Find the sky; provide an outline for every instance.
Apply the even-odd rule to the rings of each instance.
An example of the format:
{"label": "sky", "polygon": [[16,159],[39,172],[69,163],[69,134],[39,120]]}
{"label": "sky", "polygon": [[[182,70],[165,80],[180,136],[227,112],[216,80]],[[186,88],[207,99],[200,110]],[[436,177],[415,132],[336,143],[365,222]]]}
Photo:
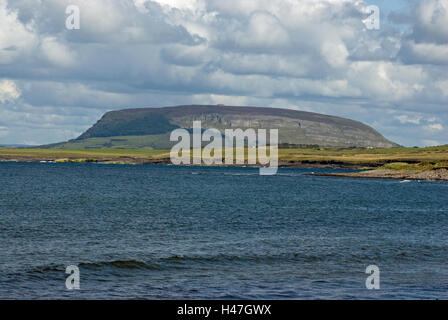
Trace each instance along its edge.
{"label": "sky", "polygon": [[[47,144],[75,138],[92,125],[107,111],[128,108],[170,106],[188,104],[220,104],[285,108],[329,114],[361,121],[373,127],[390,140],[406,146],[426,146],[448,144],[448,0],[384,0],[368,2],[357,0],[47,0],[0,0],[0,144]],[[80,29],[68,29],[66,9],[69,4],[80,8]],[[379,30],[371,29],[366,22],[371,12],[367,8],[375,4],[380,10]]]}

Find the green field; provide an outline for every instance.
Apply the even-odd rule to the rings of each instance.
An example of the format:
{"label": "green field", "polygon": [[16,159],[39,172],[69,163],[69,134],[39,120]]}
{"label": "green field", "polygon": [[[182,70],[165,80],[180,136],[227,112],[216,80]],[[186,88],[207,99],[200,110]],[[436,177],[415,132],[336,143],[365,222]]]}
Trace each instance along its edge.
{"label": "green field", "polygon": [[118,148],[131,149],[170,149],[173,144],[169,142],[169,134],[155,134],[153,135],[131,136],[125,136],[90,138],[79,140],[73,140],[68,142],[64,142],[52,145],[44,146],[45,148],[68,149],[108,149],[112,148],[114,149]]}
{"label": "green field", "polygon": [[314,149],[283,149],[279,150],[279,157],[280,161],[340,161],[344,163],[378,165],[392,162],[415,163],[426,162],[435,164],[444,161],[448,161],[448,145],[423,148],[404,148],[406,147],[396,148],[362,149],[358,148],[342,149],[338,148]]}
{"label": "green field", "polygon": [[[420,168],[447,167],[448,159],[448,145],[434,147],[422,148],[398,148],[376,149],[350,148],[351,149],[332,148],[279,149],[279,160],[280,164],[292,165],[297,164],[319,164],[332,163],[336,165],[355,165],[359,167],[377,167],[385,165],[390,169]],[[53,149],[31,148],[0,148],[0,160],[7,161],[26,161],[89,162],[132,163],[142,163],[160,161],[169,162],[169,149],[126,149],[122,148],[82,149]]]}
{"label": "green field", "polygon": [[51,149],[29,148],[0,148],[0,160],[21,161],[37,161],[76,162],[100,162],[123,163],[142,163],[148,160],[153,160],[163,158],[169,158],[169,150],[134,149]]}

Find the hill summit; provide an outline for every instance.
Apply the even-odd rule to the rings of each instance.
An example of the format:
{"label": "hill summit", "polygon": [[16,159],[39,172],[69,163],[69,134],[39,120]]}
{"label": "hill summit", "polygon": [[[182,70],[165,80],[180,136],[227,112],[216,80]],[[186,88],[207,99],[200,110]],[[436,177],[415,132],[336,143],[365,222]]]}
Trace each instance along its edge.
{"label": "hill summit", "polygon": [[394,147],[398,145],[383,137],[379,132],[360,122],[343,118],[315,113],[287,109],[254,107],[243,107],[219,105],[186,105],[172,107],[127,109],[107,112],[97,123],[76,139],[68,142],[54,145],[54,147],[65,148],[106,148],[111,147],[134,148],[147,148],[162,149],[169,148],[176,142],[170,142],[169,138],[171,131],[177,128],[191,129],[194,121],[201,121],[203,129],[214,128],[221,130],[240,128],[244,130],[248,128],[259,129],[279,129],[279,146],[308,146],[312,145],[342,147],[362,147],[383,148]]}

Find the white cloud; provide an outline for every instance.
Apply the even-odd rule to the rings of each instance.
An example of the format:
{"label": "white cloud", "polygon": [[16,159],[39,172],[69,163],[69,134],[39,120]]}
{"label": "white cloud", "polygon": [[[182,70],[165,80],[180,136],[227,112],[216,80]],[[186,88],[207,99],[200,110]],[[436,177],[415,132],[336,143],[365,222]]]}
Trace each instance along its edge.
{"label": "white cloud", "polygon": [[442,124],[437,123],[435,124],[431,124],[424,127],[426,130],[435,131],[442,131],[444,128]]}
{"label": "white cloud", "polygon": [[406,115],[398,115],[400,116],[395,116],[395,120],[396,119],[400,121],[400,123],[406,124],[407,123],[414,124],[419,125],[422,117],[420,116],[416,116],[412,118],[410,116]]}
{"label": "white cloud", "polygon": [[282,26],[279,20],[274,16],[268,13],[262,12],[255,12],[250,16],[248,24],[243,30],[239,30],[234,34],[237,45],[243,48],[249,48],[257,50],[289,46],[290,42],[289,36],[286,30]]}
{"label": "white cloud", "polygon": [[416,43],[413,41],[408,41],[403,44],[402,51],[402,58],[405,62],[415,64],[442,64],[448,65],[448,44],[424,43]]}
{"label": "white cloud", "polygon": [[376,61],[378,62],[355,62],[350,65],[348,75],[349,78],[354,85],[360,88],[365,95],[370,97],[375,100],[382,101],[388,101],[392,102],[409,100],[418,96],[423,90],[427,81],[427,75],[422,67],[418,66],[409,66],[397,64],[390,62]]}
{"label": "white cloud", "polygon": [[[278,107],[294,107],[353,118],[371,124],[389,136],[410,144],[410,139],[444,141],[448,119],[448,75],[440,65],[446,65],[448,56],[446,36],[446,0],[428,0],[420,2],[412,13],[408,31],[383,24],[380,31],[368,31],[363,23],[366,2],[355,0],[128,0],[62,0],[0,0],[0,74],[5,78],[12,79],[19,95],[0,93],[0,100],[20,99],[20,104],[2,106],[1,124],[25,141],[27,129],[41,136],[40,142],[51,137],[51,131],[37,133],[38,127],[61,131],[64,126],[70,128],[56,136],[75,135],[94,123],[102,112],[110,109],[195,103],[216,103],[245,104]],[[65,30],[65,7],[68,3],[79,5],[81,10],[81,30]]]}
{"label": "white cloud", "polygon": [[25,25],[20,22],[16,11],[10,10],[7,6],[7,0],[0,0],[0,64],[8,64],[21,57],[26,53],[30,53],[35,46],[37,41],[32,29],[32,25]]}
{"label": "white cloud", "polygon": [[8,101],[12,101],[17,99],[20,97],[21,93],[14,82],[15,81],[7,80],[2,80],[4,81],[0,81],[0,102],[3,103]]}
{"label": "white cloud", "polygon": [[44,55],[46,59],[50,62],[58,66],[63,67],[69,67],[74,65],[76,61],[75,51],[69,48],[65,45],[61,43],[54,37],[44,37],[41,41],[41,48]]}
{"label": "white cloud", "polygon": [[326,61],[333,67],[340,67],[345,66],[346,60],[349,54],[343,42],[339,41],[340,42],[330,41],[332,42],[327,42],[323,43],[321,51]]}

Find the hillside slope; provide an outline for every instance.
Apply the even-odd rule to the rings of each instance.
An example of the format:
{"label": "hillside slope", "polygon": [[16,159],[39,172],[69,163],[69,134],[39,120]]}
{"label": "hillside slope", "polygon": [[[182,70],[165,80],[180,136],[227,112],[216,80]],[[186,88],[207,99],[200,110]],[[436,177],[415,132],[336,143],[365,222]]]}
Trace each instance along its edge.
{"label": "hillside slope", "polygon": [[346,147],[363,147],[386,148],[398,146],[372,128],[360,122],[343,118],[308,112],[285,109],[252,107],[242,107],[215,105],[204,106],[198,105],[157,108],[126,109],[108,112],[94,125],[75,140],[51,146],[58,148],[103,148],[112,147],[135,148],[149,148],[162,149],[171,147],[174,143],[169,141],[169,133],[176,128],[192,128],[193,121],[201,120],[203,129],[212,128],[222,129],[230,128],[279,129],[279,145],[293,145],[297,146],[310,145]]}

